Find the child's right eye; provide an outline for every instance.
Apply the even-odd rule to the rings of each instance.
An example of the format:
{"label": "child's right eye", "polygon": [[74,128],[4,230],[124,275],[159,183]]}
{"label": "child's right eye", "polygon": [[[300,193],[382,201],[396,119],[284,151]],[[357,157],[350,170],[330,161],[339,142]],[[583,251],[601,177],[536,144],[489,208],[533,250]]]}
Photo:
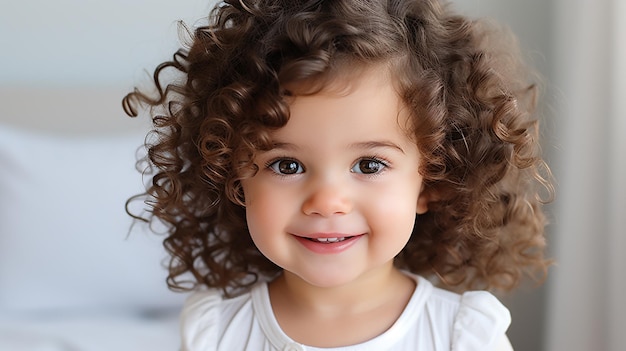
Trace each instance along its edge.
{"label": "child's right eye", "polygon": [[281,175],[289,175],[303,173],[304,169],[298,161],[290,159],[281,159],[272,161],[266,166],[274,172]]}

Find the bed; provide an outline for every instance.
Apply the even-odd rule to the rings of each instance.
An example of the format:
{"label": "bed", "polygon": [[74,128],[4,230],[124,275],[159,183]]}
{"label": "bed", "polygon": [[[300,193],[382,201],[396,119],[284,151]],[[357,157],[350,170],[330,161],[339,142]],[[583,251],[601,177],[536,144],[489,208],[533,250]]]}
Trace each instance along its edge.
{"label": "bed", "polygon": [[185,294],[170,292],[165,285],[166,270],[164,266],[167,256],[161,244],[162,237],[149,231],[145,225],[133,224],[124,207],[126,199],[143,190],[141,175],[135,170],[135,150],[141,145],[146,131],[145,124],[122,116],[119,99],[123,93],[119,90],[106,91],[83,89],[69,91],[17,90],[1,91],[0,148],[0,351],[161,351],[178,349],[178,316]]}

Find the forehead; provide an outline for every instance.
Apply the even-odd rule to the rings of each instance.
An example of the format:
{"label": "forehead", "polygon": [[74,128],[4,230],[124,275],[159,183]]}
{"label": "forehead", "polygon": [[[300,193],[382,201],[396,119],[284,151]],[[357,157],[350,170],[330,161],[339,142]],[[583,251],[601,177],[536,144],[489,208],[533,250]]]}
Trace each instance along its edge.
{"label": "forehead", "polygon": [[[303,142],[307,140],[326,142],[337,140],[351,141],[350,139],[396,138],[407,137],[408,133],[407,125],[408,119],[407,111],[398,93],[389,70],[384,67],[375,66],[336,76],[315,93],[296,95],[289,98],[290,118],[286,125],[272,133],[274,138],[291,140],[298,139]],[[358,142],[363,140],[352,140],[352,142]]]}

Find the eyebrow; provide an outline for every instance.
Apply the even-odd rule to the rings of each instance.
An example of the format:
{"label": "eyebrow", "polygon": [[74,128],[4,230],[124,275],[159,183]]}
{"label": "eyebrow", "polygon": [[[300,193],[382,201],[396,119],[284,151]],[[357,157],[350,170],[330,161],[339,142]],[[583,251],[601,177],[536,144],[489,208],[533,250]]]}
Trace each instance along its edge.
{"label": "eyebrow", "polygon": [[[399,146],[397,144],[390,141],[386,141],[370,141],[353,143],[348,146],[349,149],[364,149],[389,148],[394,149],[404,154],[405,154],[404,150]],[[274,142],[272,145],[272,149],[279,149],[291,151],[296,151],[300,149],[298,145],[290,143],[282,142]]]}
{"label": "eyebrow", "polygon": [[300,149],[300,147],[295,144],[283,142],[278,142],[274,141],[271,146],[271,150],[278,149],[286,150],[291,151],[296,151]]}
{"label": "eyebrow", "polygon": [[384,141],[374,141],[360,142],[349,145],[349,148],[358,149],[365,149],[388,148],[395,149],[397,150],[404,154],[405,154],[404,150],[398,145],[397,144],[390,141],[386,141],[382,140]]}

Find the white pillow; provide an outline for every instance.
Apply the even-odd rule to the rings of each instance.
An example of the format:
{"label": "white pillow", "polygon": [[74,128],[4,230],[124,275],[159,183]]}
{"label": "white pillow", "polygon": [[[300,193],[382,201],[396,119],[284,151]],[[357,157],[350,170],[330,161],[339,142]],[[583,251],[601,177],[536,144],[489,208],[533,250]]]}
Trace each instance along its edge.
{"label": "white pillow", "polygon": [[135,168],[135,152],[145,137],[140,133],[91,137],[61,137],[0,125],[0,311],[32,311],[69,309],[150,309],[179,306],[185,296],[168,291],[165,281],[167,273],[162,263],[167,256],[161,244],[162,237],[149,233],[144,226],[135,226],[129,235],[132,221],[125,211],[125,202],[127,198],[143,190],[141,176]]}

